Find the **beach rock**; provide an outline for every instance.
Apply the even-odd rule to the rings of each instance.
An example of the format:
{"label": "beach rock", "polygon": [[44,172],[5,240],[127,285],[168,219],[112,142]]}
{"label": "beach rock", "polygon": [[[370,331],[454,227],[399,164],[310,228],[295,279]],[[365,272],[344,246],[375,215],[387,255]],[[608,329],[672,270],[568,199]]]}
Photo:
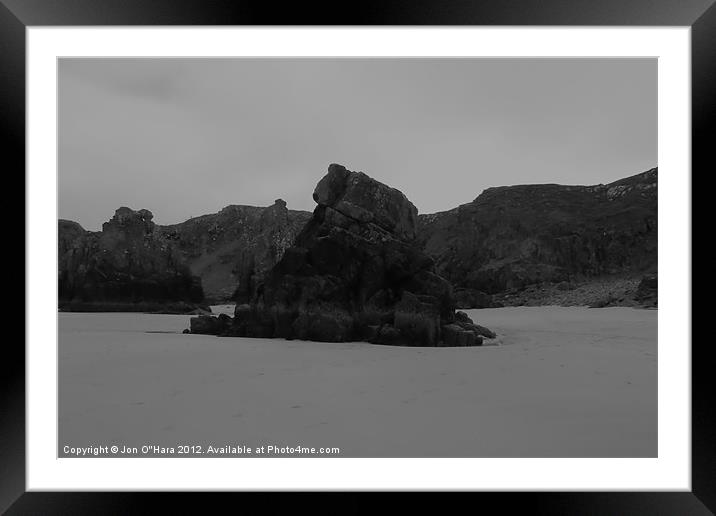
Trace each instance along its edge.
{"label": "beach rock", "polygon": [[[353,172],[333,163],[312,194],[317,204],[312,216],[278,262],[266,274],[250,302],[237,306],[229,333],[236,336],[293,338],[330,342],[361,340],[382,344],[413,346],[436,346],[442,343],[441,327],[454,321],[455,307],[451,284],[435,272],[434,262],[416,244],[417,209],[401,192],[379,182],[360,172]],[[471,345],[476,341],[461,335],[461,343]]]}
{"label": "beach rock", "polygon": [[471,318],[466,313],[458,310],[455,315],[455,324],[465,331],[469,331],[478,336],[493,339],[497,337],[496,333],[489,329],[473,322]]}
{"label": "beach rock", "polygon": [[141,311],[175,313],[187,313],[200,308],[209,309],[203,304],[204,296],[200,278],[194,276],[174,248],[156,233],[152,213],[148,210],[134,210],[121,206],[110,220],[104,223],[100,232],[85,231],[75,222],[60,220],[58,226],[58,281],[60,309],[90,311]]}
{"label": "beach rock", "polygon": [[205,315],[191,318],[190,323],[190,333],[216,335],[221,335],[227,331],[231,324],[231,317],[225,314],[220,314],[219,316]]}
{"label": "beach rock", "polygon": [[401,299],[394,307],[394,328],[400,332],[400,336],[405,345],[420,346],[435,346],[440,340],[440,304],[437,298],[428,299],[424,297],[420,298],[412,292],[405,290],[402,294]]}
{"label": "beach rock", "polygon": [[469,325],[469,329],[475,333],[476,335],[490,339],[496,338],[497,336],[495,332],[483,326],[475,324]]}
{"label": "beach rock", "polygon": [[203,315],[196,317],[192,317],[190,321],[190,329],[191,333],[215,335],[219,334],[218,318],[208,315]]}
{"label": "beach rock", "polygon": [[323,342],[339,342],[353,340],[353,320],[348,313],[338,311],[334,312],[313,311],[300,313],[294,320],[291,326],[292,331],[285,335],[276,334],[276,336],[290,337],[302,340],[309,340]]}
{"label": "beach rock", "polygon": [[481,346],[483,342],[483,337],[477,334],[477,333],[458,324],[453,323],[442,327],[443,335],[443,341],[442,345],[446,347],[458,347]]}

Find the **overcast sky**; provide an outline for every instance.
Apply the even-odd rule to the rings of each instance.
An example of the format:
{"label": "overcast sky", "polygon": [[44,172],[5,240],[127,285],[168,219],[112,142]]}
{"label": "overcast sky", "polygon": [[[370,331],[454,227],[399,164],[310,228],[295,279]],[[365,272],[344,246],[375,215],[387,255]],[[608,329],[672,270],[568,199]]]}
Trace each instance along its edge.
{"label": "overcast sky", "polygon": [[121,206],[151,209],[158,224],[169,224],[216,211],[229,204],[268,205],[282,197],[291,209],[313,210],[312,189],[333,162],[358,170],[403,191],[422,213],[440,212],[472,200],[486,187],[530,183],[599,184],[635,174],[657,165],[657,60],[651,59],[61,59],[59,66],[59,216],[96,231]]}

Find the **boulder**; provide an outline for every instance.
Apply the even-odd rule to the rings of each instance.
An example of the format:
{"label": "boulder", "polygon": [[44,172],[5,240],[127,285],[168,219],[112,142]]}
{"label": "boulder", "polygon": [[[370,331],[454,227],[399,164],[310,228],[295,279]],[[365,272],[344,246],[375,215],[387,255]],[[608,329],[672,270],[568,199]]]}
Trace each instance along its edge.
{"label": "boulder", "polygon": [[222,314],[218,316],[202,315],[196,317],[192,317],[190,321],[190,332],[197,334],[222,335],[227,330],[231,323],[231,319],[227,314]]}
{"label": "boulder", "polygon": [[446,347],[456,347],[477,346],[481,346],[483,342],[483,337],[471,330],[465,328],[459,324],[454,323],[442,326],[443,337],[443,341],[442,345]]}
{"label": "boulder", "polygon": [[[435,272],[435,264],[416,243],[417,209],[401,192],[381,183],[361,172],[353,172],[333,163],[315,188],[313,197],[317,204],[312,216],[276,264],[265,275],[250,302],[236,306],[233,322],[225,334],[240,336],[293,338],[328,342],[363,340],[379,344],[414,346],[438,346],[443,344],[442,328],[455,321],[455,304],[451,284]],[[475,328],[462,328],[457,338],[460,345],[475,345],[478,340]],[[472,324],[468,317],[464,324]],[[196,333],[203,329],[198,324]]]}
{"label": "boulder", "polygon": [[479,336],[491,339],[496,338],[496,333],[485,327],[474,323],[466,313],[458,310],[455,315],[455,323],[460,326],[463,330],[470,331]]}

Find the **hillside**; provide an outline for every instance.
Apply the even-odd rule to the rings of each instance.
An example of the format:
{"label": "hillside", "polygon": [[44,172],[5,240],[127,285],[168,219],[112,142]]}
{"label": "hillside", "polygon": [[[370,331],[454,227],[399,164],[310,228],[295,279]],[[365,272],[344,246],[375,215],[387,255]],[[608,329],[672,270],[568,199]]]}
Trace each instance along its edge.
{"label": "hillside", "polygon": [[278,199],[271,207],[261,207],[232,205],[226,207],[217,213],[193,218],[179,224],[158,227],[158,231],[167,241],[172,243],[195,275],[200,276],[206,297],[212,301],[225,301],[231,299],[244,303],[250,299],[266,271],[276,263],[311,216],[309,212],[288,210],[285,201]]}
{"label": "hillside", "polygon": [[552,184],[498,187],[487,189],[472,202],[444,212],[419,216],[419,238],[424,249],[436,262],[438,273],[450,280],[457,289],[495,294],[543,283],[580,282],[593,278],[614,275],[639,276],[657,269],[657,168],[642,173],[606,185],[584,186],[567,186]]}

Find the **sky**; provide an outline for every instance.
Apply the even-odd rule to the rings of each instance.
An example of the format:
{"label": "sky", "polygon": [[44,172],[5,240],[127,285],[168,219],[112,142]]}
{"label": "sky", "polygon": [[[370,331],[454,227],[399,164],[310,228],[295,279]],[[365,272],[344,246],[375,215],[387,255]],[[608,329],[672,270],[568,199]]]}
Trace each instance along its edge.
{"label": "sky", "polygon": [[157,224],[173,224],[235,204],[266,206],[282,197],[291,209],[313,210],[312,191],[331,163],[339,163],[401,190],[423,214],[444,211],[474,200],[486,187],[538,183],[587,184],[607,183],[657,166],[657,59],[392,59],[307,58],[181,59],[60,59],[58,67],[58,175],[59,217],[77,221],[88,230],[98,230],[119,206],[151,210]]}

